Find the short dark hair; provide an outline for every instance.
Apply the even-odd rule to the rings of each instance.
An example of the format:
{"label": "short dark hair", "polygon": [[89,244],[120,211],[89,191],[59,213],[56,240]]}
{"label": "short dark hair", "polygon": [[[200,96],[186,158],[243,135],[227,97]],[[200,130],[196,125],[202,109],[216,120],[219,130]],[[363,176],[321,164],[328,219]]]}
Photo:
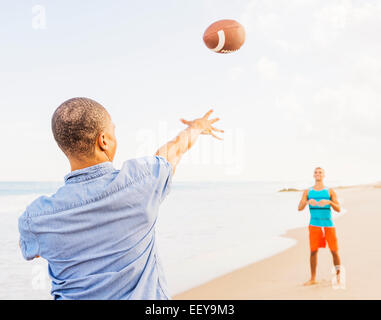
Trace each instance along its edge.
{"label": "short dark hair", "polygon": [[66,155],[81,157],[87,157],[94,154],[96,141],[99,133],[105,128],[110,117],[106,109],[94,100],[87,98],[79,97],[67,100],[57,108],[52,117],[52,129],[54,137],[58,145]]}

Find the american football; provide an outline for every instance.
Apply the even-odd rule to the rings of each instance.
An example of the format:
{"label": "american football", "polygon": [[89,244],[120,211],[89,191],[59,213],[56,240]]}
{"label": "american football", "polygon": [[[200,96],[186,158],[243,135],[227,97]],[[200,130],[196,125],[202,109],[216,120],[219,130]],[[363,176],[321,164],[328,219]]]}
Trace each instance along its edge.
{"label": "american football", "polygon": [[243,44],[245,40],[245,32],[244,28],[241,24],[234,20],[229,20],[220,20],[215,22],[208,27],[204,33],[203,38],[205,45],[210,49],[218,53],[228,53],[236,51],[240,49]]}

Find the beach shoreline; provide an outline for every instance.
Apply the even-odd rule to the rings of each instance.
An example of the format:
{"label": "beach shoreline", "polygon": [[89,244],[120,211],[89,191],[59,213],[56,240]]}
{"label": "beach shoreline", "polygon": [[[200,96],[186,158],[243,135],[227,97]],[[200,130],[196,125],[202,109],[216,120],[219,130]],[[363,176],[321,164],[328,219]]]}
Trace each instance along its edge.
{"label": "beach shoreline", "polygon": [[197,300],[212,299],[241,299],[245,300],[258,299],[285,299],[289,300],[310,299],[381,299],[381,294],[378,289],[381,281],[377,271],[381,268],[381,257],[377,242],[372,241],[378,233],[378,226],[381,222],[380,215],[381,211],[377,206],[377,199],[381,199],[381,188],[377,185],[364,185],[335,189],[341,202],[347,213],[335,221],[342,264],[345,275],[345,285],[338,287],[333,285],[331,280],[335,277],[331,255],[328,248],[319,250],[317,275],[318,285],[310,286],[303,286],[304,282],[309,279],[310,274],[309,263],[309,247],[307,226],[287,231],[283,236],[297,241],[296,245],[282,252],[231,272],[184,292],[174,295],[173,299],[193,299]]}

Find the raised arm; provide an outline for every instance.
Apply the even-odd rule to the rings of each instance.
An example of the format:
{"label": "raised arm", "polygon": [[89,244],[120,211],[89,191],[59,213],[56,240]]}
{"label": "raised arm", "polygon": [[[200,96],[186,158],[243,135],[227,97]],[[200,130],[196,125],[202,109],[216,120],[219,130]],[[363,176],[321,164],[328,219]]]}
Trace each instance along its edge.
{"label": "raised arm", "polygon": [[213,127],[212,124],[218,121],[219,118],[209,120],[208,118],[214,110],[210,110],[201,118],[199,118],[192,121],[188,121],[180,118],[180,121],[188,126],[185,130],[181,131],[174,139],[170,141],[166,144],[159,148],[155,155],[165,157],[169,163],[170,162],[173,168],[173,173],[175,173],[175,170],[181,158],[195,143],[200,134],[205,134],[212,135],[215,139],[223,140],[216,136],[212,131],[220,132],[224,132],[224,131]]}

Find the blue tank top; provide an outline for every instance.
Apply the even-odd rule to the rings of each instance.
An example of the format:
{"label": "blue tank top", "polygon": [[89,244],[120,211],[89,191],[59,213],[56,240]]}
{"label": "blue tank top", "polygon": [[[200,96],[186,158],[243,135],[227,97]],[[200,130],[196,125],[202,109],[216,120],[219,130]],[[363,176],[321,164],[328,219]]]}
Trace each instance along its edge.
{"label": "blue tank top", "polygon": [[[333,227],[334,225],[332,219],[331,210],[331,206],[327,205],[322,207],[309,205],[311,219],[310,220],[310,225],[314,226],[325,227]],[[327,200],[331,199],[328,187],[318,191],[317,191],[312,188],[310,188],[308,192],[308,200],[313,199],[318,202],[323,199]]]}

